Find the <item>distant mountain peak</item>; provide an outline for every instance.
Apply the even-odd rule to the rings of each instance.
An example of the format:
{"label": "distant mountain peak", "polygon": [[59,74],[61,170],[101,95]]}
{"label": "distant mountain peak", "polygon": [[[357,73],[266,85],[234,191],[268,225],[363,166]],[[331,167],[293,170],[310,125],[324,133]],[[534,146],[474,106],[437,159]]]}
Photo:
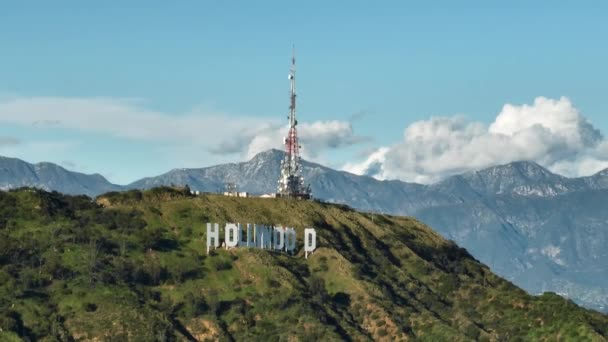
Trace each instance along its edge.
{"label": "distant mountain peak", "polygon": [[[463,183],[458,186],[462,191],[469,187],[479,194],[504,194],[509,193],[526,196],[554,196],[563,193],[574,191],[577,187],[568,178],[555,174],[533,161],[516,161],[510,163],[491,167],[476,171],[472,171],[459,175],[451,177],[439,183],[437,187],[454,187],[456,184]],[[462,178],[455,182],[456,178]]]}
{"label": "distant mountain peak", "polygon": [[250,160],[250,161],[259,160],[267,160],[272,159],[270,160],[278,159],[282,159],[286,152],[277,149],[273,149],[275,148],[260,152],[253,156]]}
{"label": "distant mountain peak", "polygon": [[562,177],[555,174],[550,171],[537,163],[533,161],[515,161],[510,163],[494,166],[484,169],[475,172],[478,173],[485,173],[502,175],[506,175],[510,173],[515,176],[516,175],[531,179],[536,179],[550,177]]}
{"label": "distant mountain peak", "polygon": [[85,174],[68,170],[61,166],[48,162],[43,162],[31,164],[16,158],[4,157],[0,157],[0,189],[12,189],[22,187],[33,187],[57,191],[68,194],[84,194],[93,197],[101,193],[110,191],[121,190],[122,187],[111,183],[99,174]]}

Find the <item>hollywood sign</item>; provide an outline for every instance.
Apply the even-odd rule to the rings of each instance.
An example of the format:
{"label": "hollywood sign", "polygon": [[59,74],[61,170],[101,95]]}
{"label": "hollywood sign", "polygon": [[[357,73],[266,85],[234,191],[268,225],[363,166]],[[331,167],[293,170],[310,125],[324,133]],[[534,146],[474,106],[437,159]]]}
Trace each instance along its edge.
{"label": "hollywood sign", "polygon": [[[244,228],[241,224],[230,223],[226,223],[224,227],[224,245],[226,249],[241,247],[262,249],[278,251],[284,251],[289,254],[293,255],[296,248],[296,232],[294,228],[278,226],[270,226],[253,224],[246,224]],[[211,248],[218,248],[220,245],[220,225],[216,223],[207,223],[207,255]],[[304,245],[305,257],[307,258],[309,253],[313,253],[316,248],[316,232],[314,228],[304,228]]]}

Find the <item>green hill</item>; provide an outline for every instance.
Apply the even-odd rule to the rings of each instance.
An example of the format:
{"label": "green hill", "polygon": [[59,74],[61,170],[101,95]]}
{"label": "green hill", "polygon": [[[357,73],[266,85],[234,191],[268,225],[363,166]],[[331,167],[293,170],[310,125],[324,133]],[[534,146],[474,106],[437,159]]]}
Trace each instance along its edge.
{"label": "green hill", "polygon": [[[570,301],[550,293],[534,297],[497,276],[462,249],[411,218],[359,213],[343,206],[312,202],[251,198],[234,198],[215,195],[190,196],[185,189],[159,188],[143,192],[135,191],[102,195],[94,202],[87,197],[75,197],[29,189],[0,193],[0,340],[64,341],[79,340],[145,341],[262,340],[464,340],[605,340],[608,336],[608,316],[580,308]],[[230,222],[280,224],[297,227],[299,245],[295,256],[255,249],[217,250],[206,256],[206,222]],[[307,260],[301,247],[303,227],[316,227],[318,249]]]}

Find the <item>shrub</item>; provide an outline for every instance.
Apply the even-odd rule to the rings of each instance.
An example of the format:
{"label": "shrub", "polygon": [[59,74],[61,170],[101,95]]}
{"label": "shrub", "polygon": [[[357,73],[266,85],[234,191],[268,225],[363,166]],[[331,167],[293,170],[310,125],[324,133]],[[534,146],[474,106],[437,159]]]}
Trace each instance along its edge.
{"label": "shrub", "polygon": [[213,261],[212,262],[213,268],[217,271],[229,270],[232,269],[232,262],[229,260],[227,260],[215,258],[211,260]]}
{"label": "shrub", "polygon": [[272,288],[277,288],[281,287],[281,283],[276,280],[272,278],[267,278],[266,281],[267,285]]}
{"label": "shrub", "polygon": [[87,303],[85,304],[84,305],[84,310],[87,312],[95,312],[97,309],[98,308],[96,304],[92,303]]}
{"label": "shrub", "polygon": [[333,295],[333,301],[337,304],[343,306],[349,306],[351,301],[350,296],[349,294],[342,292],[338,292]]}

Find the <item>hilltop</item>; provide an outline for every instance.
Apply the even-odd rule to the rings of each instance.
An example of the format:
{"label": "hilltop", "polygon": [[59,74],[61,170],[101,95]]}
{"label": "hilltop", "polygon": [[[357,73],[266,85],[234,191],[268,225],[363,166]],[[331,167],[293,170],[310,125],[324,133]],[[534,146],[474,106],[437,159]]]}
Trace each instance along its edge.
{"label": "hilltop", "polygon": [[[520,161],[456,175],[434,184],[425,185],[391,180],[384,181],[336,170],[303,160],[303,175],[312,188],[314,197],[327,202],[340,203],[362,210],[414,217],[431,226],[443,236],[466,248],[474,257],[491,267],[494,272],[534,294],[550,291],[560,293],[587,307],[608,313],[608,253],[605,247],[608,243],[608,214],[603,205],[608,199],[608,169],[587,177],[569,178],[555,174],[532,161]],[[124,186],[112,184],[99,175],[86,175],[72,172],[50,163],[31,164],[11,158],[0,158],[0,189],[30,186],[72,194],[83,194],[94,196],[110,191],[125,191],[129,189],[147,189],[160,186],[187,185],[194,190],[206,192],[222,192],[225,183],[235,183],[240,191],[261,194],[276,191],[283,151],[269,150],[258,154],[249,161],[189,169],[177,168],[159,176],[146,178]]]}
{"label": "hilltop", "polygon": [[[102,195],[94,201],[84,196],[70,196],[29,189],[0,193],[0,340],[106,340],[111,337],[117,340],[243,340],[260,339],[285,340],[294,335],[304,341],[341,339],[364,340],[473,340],[553,339],[566,338],[601,341],[608,337],[608,316],[576,306],[573,302],[551,293],[533,296],[494,274],[466,251],[412,218],[358,212],[343,205],[256,198],[234,198],[215,195],[192,196],[185,189],[157,188],[143,192],[138,190]],[[301,244],[303,227],[316,227],[318,248],[307,260],[303,258],[300,245],[295,256],[255,249],[217,250],[207,257],[204,239],[206,222],[246,222],[290,225],[296,227]]]}

